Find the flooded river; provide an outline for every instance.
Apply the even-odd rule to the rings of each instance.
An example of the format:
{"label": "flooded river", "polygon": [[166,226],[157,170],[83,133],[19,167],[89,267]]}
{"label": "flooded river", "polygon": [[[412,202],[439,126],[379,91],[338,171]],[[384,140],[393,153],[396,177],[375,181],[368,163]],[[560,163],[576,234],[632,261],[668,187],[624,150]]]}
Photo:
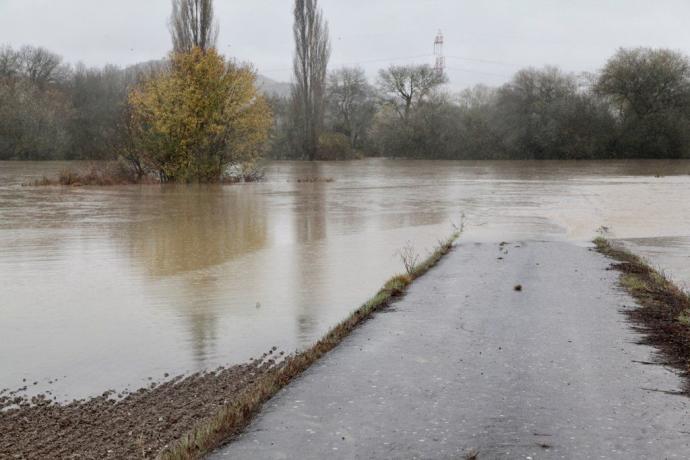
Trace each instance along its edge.
{"label": "flooded river", "polygon": [[[99,394],[108,389],[138,388],[169,373],[173,375],[242,362],[275,346],[289,352],[311,343],[374,293],[386,279],[403,268],[397,252],[410,242],[423,256],[466,215],[465,241],[494,241],[528,239],[566,239],[586,244],[601,225],[684,284],[690,284],[690,161],[571,162],[448,162],[368,160],[338,163],[277,162],[269,164],[265,183],[230,186],[135,186],[98,188],[22,187],[23,182],[59,171],[64,163],[0,163],[0,389],[22,387],[24,379],[36,391],[52,390],[61,399]],[[333,182],[299,183],[299,178],[332,178]]]}

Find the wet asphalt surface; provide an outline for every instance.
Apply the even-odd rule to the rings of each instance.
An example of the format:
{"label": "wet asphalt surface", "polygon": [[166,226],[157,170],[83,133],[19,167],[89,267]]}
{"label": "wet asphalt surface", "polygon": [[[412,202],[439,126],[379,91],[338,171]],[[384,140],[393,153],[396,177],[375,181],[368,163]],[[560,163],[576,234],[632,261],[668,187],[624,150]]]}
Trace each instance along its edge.
{"label": "wet asphalt surface", "polygon": [[[611,262],[589,249],[562,242],[523,242],[505,245],[462,243],[435,268],[413,285],[406,297],[359,328],[338,347],[271,400],[243,435],[211,458],[262,459],[461,459],[474,450],[480,459],[506,458],[627,459],[690,458],[690,399],[674,393],[682,386],[679,377],[667,367],[646,364],[656,360],[654,349],[636,343],[640,338],[620,311],[635,302],[616,286],[617,272],[605,270]],[[517,284],[524,286],[520,293],[514,289]]]}

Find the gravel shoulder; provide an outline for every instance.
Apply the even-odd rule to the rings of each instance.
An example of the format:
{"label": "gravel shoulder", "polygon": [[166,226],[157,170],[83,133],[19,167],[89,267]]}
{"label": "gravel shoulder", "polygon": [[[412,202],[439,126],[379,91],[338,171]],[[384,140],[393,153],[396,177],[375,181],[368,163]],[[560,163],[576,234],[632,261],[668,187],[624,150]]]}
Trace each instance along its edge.
{"label": "gravel shoulder", "polygon": [[607,270],[611,261],[592,250],[567,243],[537,241],[503,244],[462,243],[431,272],[414,283],[405,297],[352,333],[340,345],[272,399],[243,435],[211,458],[287,459],[356,458],[459,458],[476,451],[480,458],[685,458],[690,451],[689,402],[680,392],[684,382],[670,369],[659,364],[655,349],[638,343],[640,339],[621,310],[634,306],[634,300],[617,287],[617,273]]}

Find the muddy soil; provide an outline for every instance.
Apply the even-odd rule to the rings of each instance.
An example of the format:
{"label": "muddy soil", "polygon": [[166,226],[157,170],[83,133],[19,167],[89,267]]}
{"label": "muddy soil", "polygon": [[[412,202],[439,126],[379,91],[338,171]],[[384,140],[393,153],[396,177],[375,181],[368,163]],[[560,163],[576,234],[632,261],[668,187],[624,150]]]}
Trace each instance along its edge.
{"label": "muddy soil", "polygon": [[272,357],[277,354],[272,350],[261,359],[249,363],[188,376],[180,376],[128,394],[120,394],[110,391],[98,397],[65,404],[54,403],[45,395],[28,398],[6,391],[0,395],[0,458],[35,459],[60,458],[97,459],[108,458],[153,458],[167,445],[178,439],[201,421],[212,416],[224,405],[262,375],[277,365]]}

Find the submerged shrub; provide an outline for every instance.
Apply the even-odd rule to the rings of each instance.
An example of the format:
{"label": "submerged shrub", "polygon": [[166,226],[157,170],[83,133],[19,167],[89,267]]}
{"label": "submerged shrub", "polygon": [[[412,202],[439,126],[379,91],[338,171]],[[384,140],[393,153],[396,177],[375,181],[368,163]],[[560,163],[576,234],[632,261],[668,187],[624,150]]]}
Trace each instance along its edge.
{"label": "submerged shrub", "polygon": [[271,124],[271,113],[263,97],[258,94],[255,82],[256,77],[251,68],[228,62],[213,49],[205,51],[195,47],[191,52],[172,54],[170,70],[147,80],[130,94],[132,132],[135,144],[145,163],[159,174],[162,181],[220,181],[229,166],[254,161],[261,155]]}
{"label": "submerged shrub", "polygon": [[320,136],[317,157],[318,160],[328,161],[337,160],[344,160],[353,159],[355,156],[351,147],[348,137],[340,133],[325,133]]}
{"label": "submerged shrub", "polygon": [[115,162],[103,162],[93,163],[80,169],[68,168],[59,172],[57,179],[53,179],[45,177],[28,185],[41,186],[59,185],[68,186],[84,186],[91,185],[102,186],[135,184],[145,182],[150,183],[156,180],[148,176],[141,176],[131,165],[124,161],[119,161]]}

